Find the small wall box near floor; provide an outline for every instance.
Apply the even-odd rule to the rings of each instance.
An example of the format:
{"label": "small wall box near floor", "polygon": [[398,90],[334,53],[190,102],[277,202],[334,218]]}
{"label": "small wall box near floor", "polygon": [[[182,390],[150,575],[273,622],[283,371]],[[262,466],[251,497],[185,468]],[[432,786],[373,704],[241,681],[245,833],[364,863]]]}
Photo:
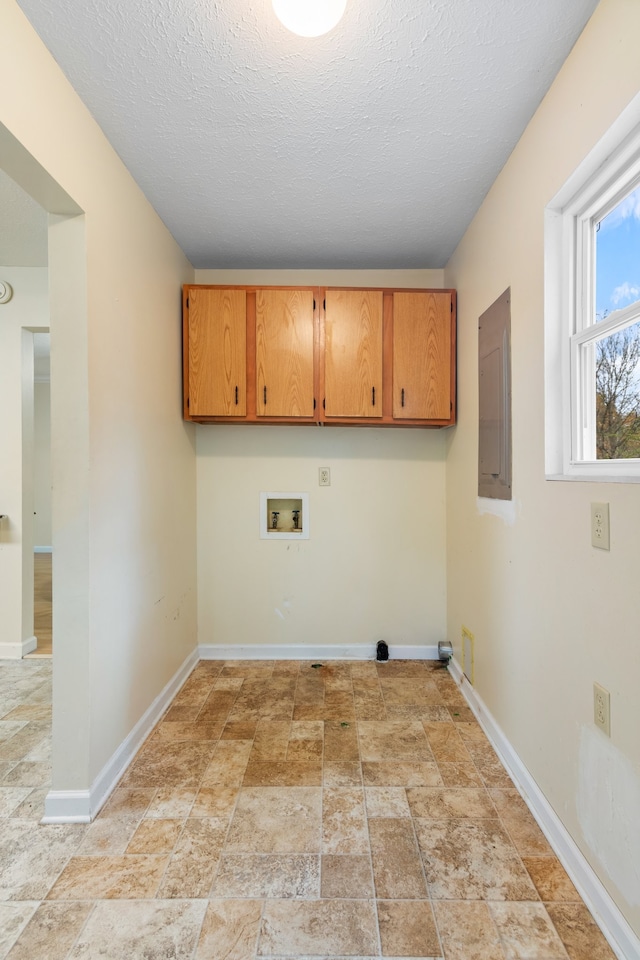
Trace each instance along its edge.
{"label": "small wall box near floor", "polygon": [[184,387],[184,419],[204,423],[243,423],[445,427],[456,423],[456,293],[450,289],[366,289],[315,287],[275,287],[186,285],[183,289]]}

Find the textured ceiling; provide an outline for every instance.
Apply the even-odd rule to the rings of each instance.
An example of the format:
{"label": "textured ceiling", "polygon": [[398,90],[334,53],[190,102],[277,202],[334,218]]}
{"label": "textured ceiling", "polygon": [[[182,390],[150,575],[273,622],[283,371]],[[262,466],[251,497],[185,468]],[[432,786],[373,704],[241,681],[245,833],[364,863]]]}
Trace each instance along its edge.
{"label": "textured ceiling", "polygon": [[295,38],[278,23],[267,0],[18,0],[23,9],[195,267],[300,267],[418,268],[444,265],[595,7],[596,0],[350,0],[343,20],[332,32],[318,39]]}
{"label": "textured ceiling", "polygon": [[47,216],[44,210],[33,200],[10,178],[0,168],[0,266],[47,266]]}

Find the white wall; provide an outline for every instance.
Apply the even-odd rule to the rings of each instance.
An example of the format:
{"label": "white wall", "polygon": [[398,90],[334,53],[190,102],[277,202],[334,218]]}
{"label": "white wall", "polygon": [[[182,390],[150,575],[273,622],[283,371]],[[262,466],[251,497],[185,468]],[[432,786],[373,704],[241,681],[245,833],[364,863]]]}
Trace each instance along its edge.
{"label": "white wall", "polygon": [[[459,426],[448,437],[447,482],[448,630],[459,656],[462,623],[476,636],[476,689],[636,932],[640,931],[640,752],[638,534],[640,527],[640,485],[544,481],[543,269],[543,213],[549,201],[640,88],[640,61],[636,44],[640,29],[640,5],[634,0],[603,0],[451,259],[445,281],[459,291]],[[511,289],[513,396],[513,515],[508,521],[481,510],[477,500],[477,318],[509,285]],[[589,502],[608,501],[611,505],[611,553],[590,547]],[[597,680],[611,692],[612,738],[608,739],[593,727],[592,685]]]}
{"label": "white wall", "polygon": [[49,321],[47,268],[0,267],[0,278],[10,283],[14,291],[12,300],[0,306],[0,513],[8,515],[0,525],[0,655],[8,657],[19,657],[29,650],[23,645],[33,637],[33,480],[31,467],[33,456],[33,337],[28,328],[47,328]]}
{"label": "white wall", "polygon": [[[193,270],[13,0],[0,0],[0,89],[12,92],[0,101],[0,134],[15,177],[54,214],[66,212],[57,206],[60,186],[85,214],[75,218],[51,217],[49,243],[51,314],[52,441],[54,584],[54,791],[86,790],[196,644],[195,456],[193,428],[181,418],[181,284],[193,279]],[[14,140],[35,159],[15,164]]]}
{"label": "white wall", "polygon": [[51,491],[51,441],[50,418],[50,381],[35,381],[34,386],[34,462],[33,466],[34,480],[34,542],[36,546],[50,547],[52,542]]}
{"label": "white wall", "polygon": [[[370,644],[372,655],[377,640],[413,646],[436,643],[445,637],[445,431],[390,428],[341,428],[203,425],[197,427],[198,495],[198,580],[200,644]],[[197,283],[298,284],[429,287],[442,287],[442,271],[198,271]],[[307,541],[266,541],[259,538],[259,492],[309,492],[311,538]],[[331,487],[318,487],[318,467],[331,468]]]}

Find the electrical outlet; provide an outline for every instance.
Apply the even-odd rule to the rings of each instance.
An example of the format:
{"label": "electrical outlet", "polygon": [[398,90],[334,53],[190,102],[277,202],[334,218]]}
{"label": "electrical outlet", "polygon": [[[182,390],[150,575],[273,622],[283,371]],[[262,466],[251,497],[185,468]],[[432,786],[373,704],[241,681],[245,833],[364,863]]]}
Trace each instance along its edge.
{"label": "electrical outlet", "polygon": [[320,467],[319,470],[319,486],[331,486],[330,468],[326,467]]}
{"label": "electrical outlet", "polygon": [[611,736],[610,729],[610,694],[606,689],[595,681],[593,686],[594,704],[594,722],[607,736]]}
{"label": "electrical outlet", "polygon": [[609,503],[591,503],[591,540],[592,546],[606,550],[610,550]]}

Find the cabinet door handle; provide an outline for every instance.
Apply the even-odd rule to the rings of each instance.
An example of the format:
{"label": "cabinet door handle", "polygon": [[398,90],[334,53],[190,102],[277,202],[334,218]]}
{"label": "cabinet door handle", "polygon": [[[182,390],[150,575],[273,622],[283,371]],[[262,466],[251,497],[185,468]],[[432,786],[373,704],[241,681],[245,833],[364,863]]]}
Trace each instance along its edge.
{"label": "cabinet door handle", "polygon": [[238,405],[239,400],[239,396],[238,387],[236,384],[235,391],[235,405]]}
{"label": "cabinet door handle", "polygon": [[375,386],[373,386],[372,389],[372,405],[375,406],[375,401],[376,403],[375,396],[376,392],[375,390]]}
{"label": "cabinet door handle", "polygon": [[404,388],[402,388],[401,393],[401,405],[404,409],[405,403],[405,392]]}
{"label": "cabinet door handle", "polygon": [[265,385],[263,389],[263,402],[266,407],[267,404],[267,386]]}

